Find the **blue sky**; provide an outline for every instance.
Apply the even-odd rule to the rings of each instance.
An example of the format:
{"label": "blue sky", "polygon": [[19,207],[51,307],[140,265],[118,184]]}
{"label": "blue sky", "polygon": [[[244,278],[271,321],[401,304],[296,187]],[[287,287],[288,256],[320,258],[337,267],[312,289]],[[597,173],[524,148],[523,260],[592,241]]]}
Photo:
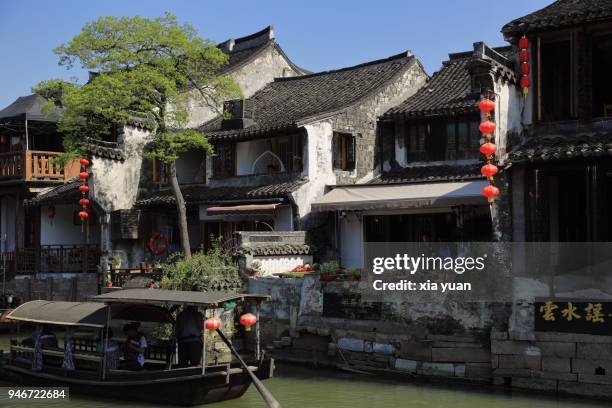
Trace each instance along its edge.
{"label": "blue sky", "polygon": [[390,56],[409,49],[417,55],[430,74],[437,69],[450,52],[470,50],[474,41],[484,41],[491,46],[504,45],[500,30],[504,23],[549,4],[553,0],[351,0],[293,0],[225,1],[193,0],[0,0],[0,110],[21,95],[29,94],[31,87],[41,80],[52,78],[85,78],[84,71],[77,69],[69,71],[57,65],[57,57],[52,53],[53,48],[76,35],[84,23],[103,15],[155,17],[168,10],[182,21],[188,21],[197,28],[201,36],[219,42],[231,37],[237,37],[257,31],[268,25],[274,25],[277,40],[289,56],[296,64],[313,71],[333,69]]}

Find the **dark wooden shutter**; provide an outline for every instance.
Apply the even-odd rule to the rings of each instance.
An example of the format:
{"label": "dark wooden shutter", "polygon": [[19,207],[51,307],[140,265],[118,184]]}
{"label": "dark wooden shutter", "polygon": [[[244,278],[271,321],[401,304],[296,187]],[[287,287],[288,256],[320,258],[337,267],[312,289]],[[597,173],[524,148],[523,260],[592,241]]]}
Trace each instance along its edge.
{"label": "dark wooden shutter", "polygon": [[341,157],[340,153],[341,149],[340,146],[341,140],[341,135],[337,133],[333,132],[332,145],[332,152],[333,168],[336,169],[340,169],[341,167]]}
{"label": "dark wooden shutter", "polygon": [[345,159],[346,166],[345,170],[352,170],[355,168],[356,146],[356,137],[353,135],[345,134],[346,146],[346,161]]}

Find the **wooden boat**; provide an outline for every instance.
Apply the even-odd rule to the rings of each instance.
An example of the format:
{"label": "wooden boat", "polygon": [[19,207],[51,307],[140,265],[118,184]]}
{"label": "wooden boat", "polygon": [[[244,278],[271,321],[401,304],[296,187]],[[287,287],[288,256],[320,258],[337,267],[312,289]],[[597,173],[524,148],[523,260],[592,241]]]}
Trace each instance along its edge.
{"label": "wooden boat", "polygon": [[[201,366],[180,368],[174,363],[175,355],[173,344],[147,347],[145,369],[140,371],[116,370],[106,368],[104,353],[97,352],[94,342],[76,338],[71,341],[75,370],[62,369],[65,349],[46,348],[42,350],[43,366],[41,371],[32,371],[32,361],[35,351],[32,345],[23,345],[12,340],[9,356],[0,368],[0,378],[11,382],[33,386],[58,387],[69,387],[70,392],[129,400],[182,405],[197,405],[238,398],[244,394],[252,382],[251,376],[235,358],[221,363],[209,354]],[[33,301],[25,303],[11,312],[7,318],[30,323],[105,331],[116,320],[160,322],[169,321],[169,313],[161,306],[196,306],[204,310],[220,309],[227,305],[239,304],[258,311],[261,302],[267,300],[268,296],[216,292],[210,293],[160,290],[156,289],[125,289],[97,296],[90,302]],[[261,381],[273,376],[274,361],[262,354],[259,344],[259,321],[253,334],[255,342],[254,350],[241,356],[251,372]]]}

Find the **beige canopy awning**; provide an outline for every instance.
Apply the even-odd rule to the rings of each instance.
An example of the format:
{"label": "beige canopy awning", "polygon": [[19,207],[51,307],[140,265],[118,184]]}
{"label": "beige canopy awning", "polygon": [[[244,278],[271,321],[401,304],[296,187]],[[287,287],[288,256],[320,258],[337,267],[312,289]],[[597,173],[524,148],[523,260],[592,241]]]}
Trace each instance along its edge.
{"label": "beige canopy awning", "polygon": [[312,211],[364,210],[432,207],[474,204],[487,204],[486,198],[482,196],[481,189],[487,185],[487,180],[477,180],[479,181],[416,184],[376,185],[361,185],[337,187],[326,194],[312,204]]}
{"label": "beige canopy awning", "polygon": [[277,207],[282,204],[276,203],[271,204],[252,204],[246,205],[224,206],[220,206],[208,207],[206,210],[207,215],[246,215],[269,214],[273,214]]}

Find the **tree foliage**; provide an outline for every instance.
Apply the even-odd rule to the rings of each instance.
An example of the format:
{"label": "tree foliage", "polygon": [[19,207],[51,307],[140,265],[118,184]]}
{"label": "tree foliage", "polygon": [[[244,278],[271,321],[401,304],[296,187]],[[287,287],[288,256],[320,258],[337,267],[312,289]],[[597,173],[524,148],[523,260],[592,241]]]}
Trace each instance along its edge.
{"label": "tree foliage", "polygon": [[231,290],[238,291],[242,286],[242,281],[239,273],[238,266],[231,255],[217,242],[211,249],[206,252],[195,252],[191,258],[185,258],[180,255],[176,255],[167,263],[160,266],[163,272],[162,287],[166,289],[179,290],[209,291],[220,290]]}
{"label": "tree foliage", "polygon": [[85,25],[80,33],[67,43],[61,45],[53,51],[59,56],[59,64],[71,69],[76,63],[93,72],[89,81],[83,85],[55,79],[39,83],[33,90],[49,99],[49,104],[61,105],[65,111],[58,125],[61,132],[65,134],[65,148],[68,153],[79,151],[87,145],[87,138],[100,139],[111,134],[113,126],[130,124],[135,118],[150,122],[155,129],[155,141],[148,156],[169,163],[175,161],[179,154],[194,148],[211,149],[204,135],[191,129],[184,129],[187,118],[187,101],[195,95],[201,104],[216,110],[220,107],[223,100],[241,95],[239,88],[231,78],[218,74],[229,58],[211,42],[201,38],[190,24],[180,25],[175,16],[168,14],[154,19],[138,17],[102,17]]}
{"label": "tree foliage", "polygon": [[70,69],[77,63],[92,73],[88,82],[82,85],[59,80],[50,80],[39,83],[33,91],[49,98],[48,105],[59,105],[65,110],[57,126],[64,135],[65,153],[60,160],[64,162],[84,153],[92,139],[103,139],[113,132],[114,127],[144,121],[154,130],[154,140],[147,150],[146,157],[159,160],[168,166],[170,183],[176,200],[181,246],[186,258],[191,255],[187,226],[186,208],[176,173],[176,161],[180,154],[193,149],[212,150],[203,133],[185,127],[188,117],[187,104],[195,101],[214,110],[219,110],[223,101],[240,95],[240,88],[231,78],[219,74],[229,57],[211,42],[200,38],[193,27],[188,24],[180,25],[173,15],[167,13],[163,16],[153,19],[138,17],[102,17],[85,25],[73,39],[55,49],[60,64]]}

